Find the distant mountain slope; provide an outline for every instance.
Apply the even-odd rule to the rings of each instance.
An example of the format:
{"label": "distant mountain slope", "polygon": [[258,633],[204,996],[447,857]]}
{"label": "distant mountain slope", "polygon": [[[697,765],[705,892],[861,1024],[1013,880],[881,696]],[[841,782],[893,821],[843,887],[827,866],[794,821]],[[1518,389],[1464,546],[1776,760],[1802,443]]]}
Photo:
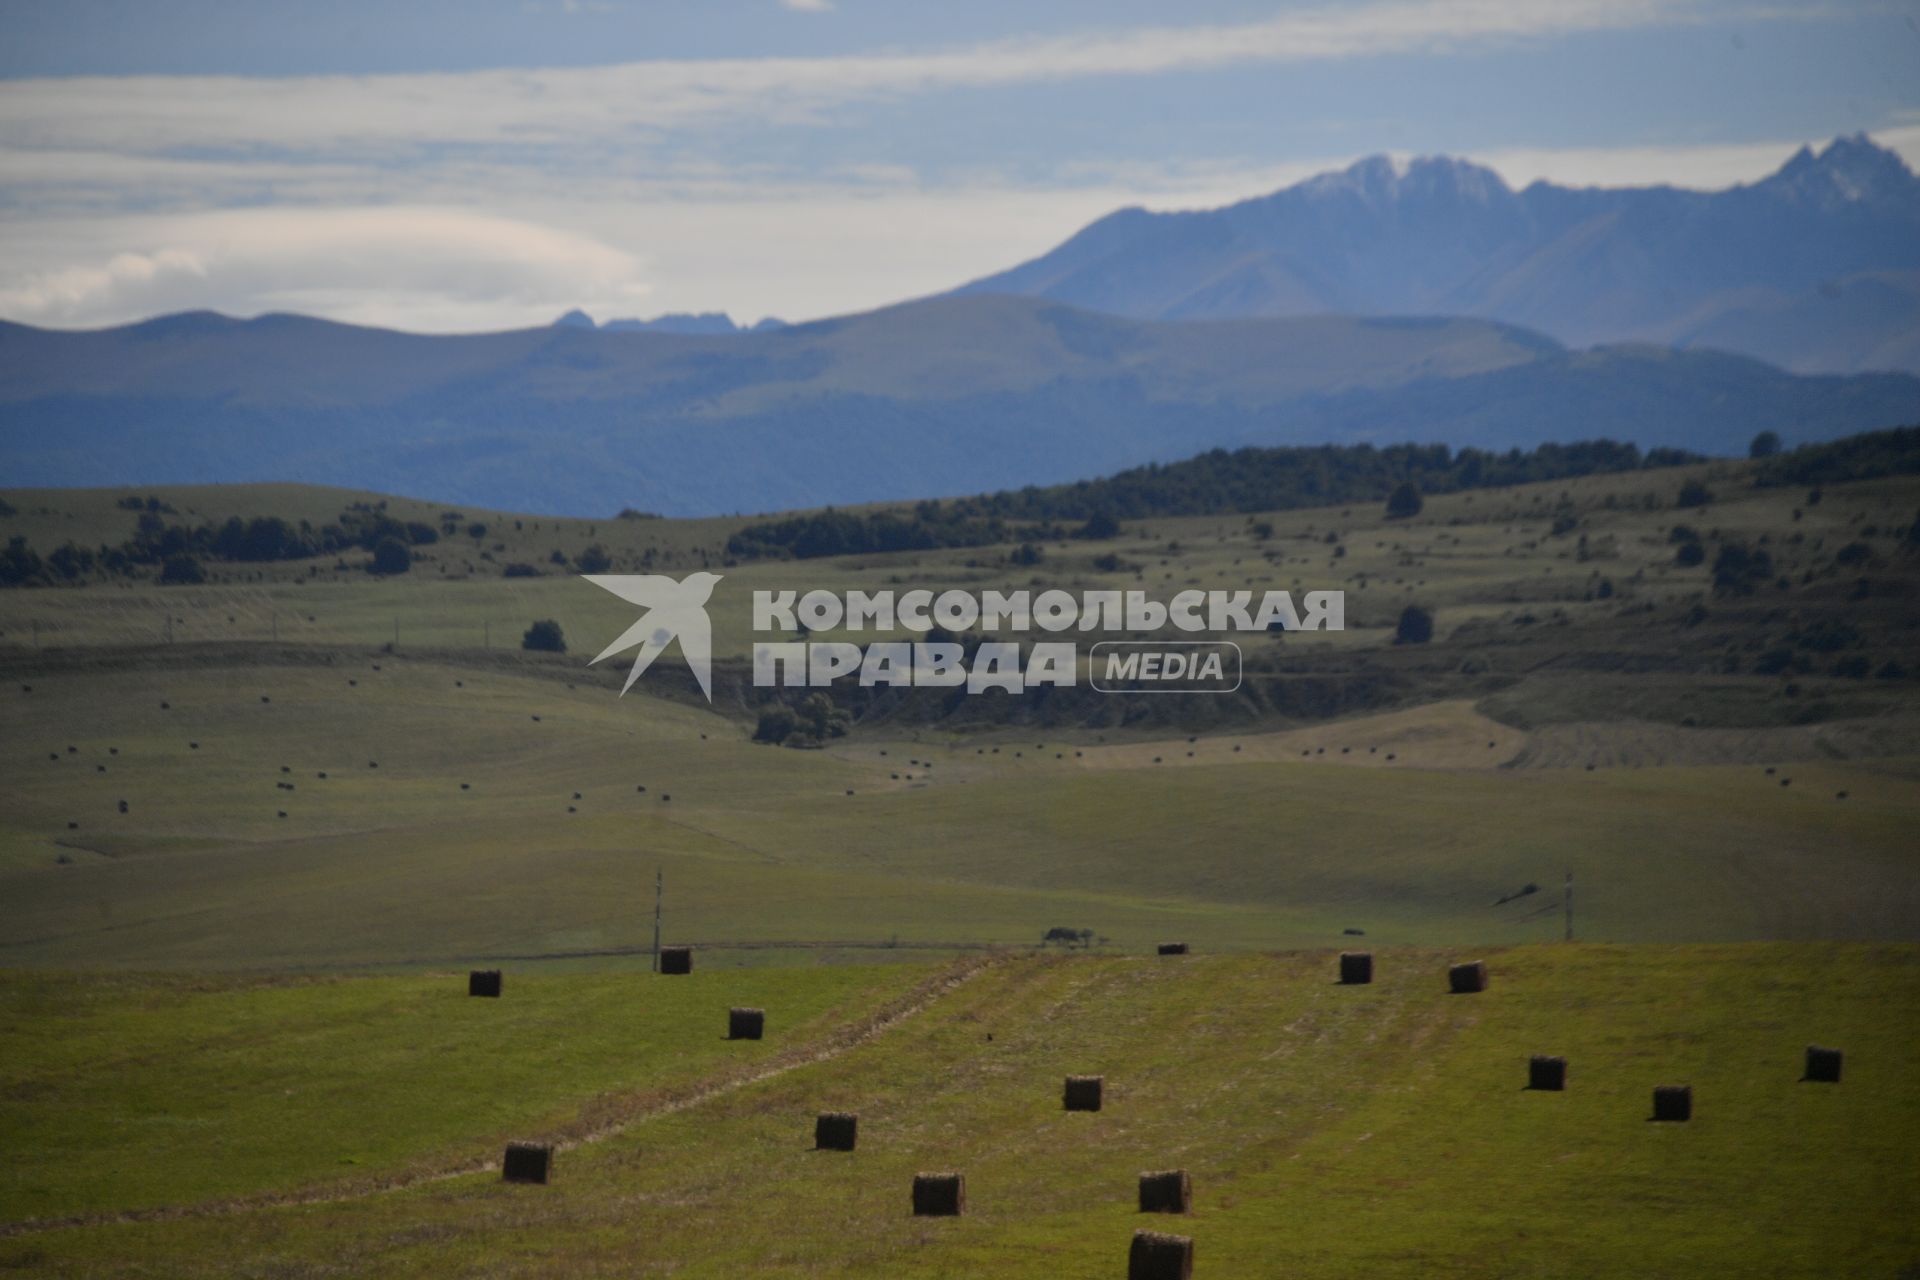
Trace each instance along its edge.
{"label": "distant mountain slope", "polygon": [[1499,449],[1598,436],[1728,454],[1766,428],[1794,443],[1920,419],[1920,379],[1898,376],[1800,378],[1743,357],[1632,346],[1573,352],[1526,330],[1482,320],[1370,320],[1330,317],[1179,323],[1133,321],[1024,298],[983,296],[934,300],[774,331],[708,337],[556,327],[474,336],[419,336],[278,315],[242,322],[201,312],[89,333],[0,325],[0,479],[10,486],[289,480],[410,493],[462,504],[592,515],[630,506],[682,516],[960,494],[1071,480],[1225,445],[1431,441]]}
{"label": "distant mountain slope", "polygon": [[1188,319],[1315,314],[1448,314],[1491,318],[1535,328],[1571,345],[1632,340],[1732,349],[1799,371],[1920,370],[1920,182],[1897,156],[1862,136],[1837,140],[1817,155],[1806,148],[1761,182],[1711,194],[1672,188],[1572,189],[1541,182],[1515,192],[1492,170],[1452,158],[1426,158],[1403,166],[1381,156],[1224,209],[1168,214],[1128,208],[1095,222],[1048,254],[959,290],[1037,296],[1136,319]]}

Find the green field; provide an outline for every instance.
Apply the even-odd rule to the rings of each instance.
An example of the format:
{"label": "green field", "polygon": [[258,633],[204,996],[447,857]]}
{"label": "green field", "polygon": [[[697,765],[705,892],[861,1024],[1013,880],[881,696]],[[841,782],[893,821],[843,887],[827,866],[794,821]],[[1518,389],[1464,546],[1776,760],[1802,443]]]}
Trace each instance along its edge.
{"label": "green field", "polygon": [[[1382,950],[1373,987],[1335,985],[1331,954],[1000,959],[889,1028],[762,1080],[723,1088],[689,1106],[638,1106],[600,1139],[557,1153],[551,1186],[507,1186],[445,1147],[441,1118],[423,1114],[375,1136],[382,1104],[445,1078],[472,1112],[466,1132],[490,1131],[537,1092],[557,1046],[539,1033],[564,1019],[633,1026],[635,1071],[663,1084],[693,1064],[657,1065],[663,1051],[725,1059],[714,1021],[738,980],[565,977],[512,985],[500,1004],[457,996],[444,979],[362,979],[276,988],[93,987],[80,1017],[41,1033],[38,1064],[90,1056],[94,1036],[122,1025],[143,1049],[106,1088],[85,1076],[58,1086],[83,1114],[42,1127],[7,1176],[7,1197],[71,1209],[147,1201],[141,1177],[76,1177],[93,1162],[149,1162],[182,1203],[223,1183],[229,1158],[276,1143],[305,1167],[329,1166],[349,1152],[374,1172],[415,1149],[414,1172],[453,1174],[394,1190],[354,1189],[278,1204],[250,1201],[148,1220],[109,1217],[0,1239],[0,1261],[50,1275],[1112,1276],[1122,1274],[1129,1234],[1144,1223],[1193,1237],[1200,1275],[1897,1275],[1920,1260],[1920,1185],[1906,1176],[1920,1131],[1920,960],[1909,947],[1766,945],[1707,947],[1538,946],[1489,952],[1490,990],[1474,997],[1445,995],[1446,951]],[[345,1035],[370,1046],[365,1055],[295,1064],[276,1052],[217,1061],[221,1100],[195,1095],[177,1077],[209,1070],[204,1041],[241,1009],[254,1027],[314,1042]],[[768,988],[772,1054],[807,1033],[782,1019],[788,1003],[821,1008],[857,971],[815,967]],[[1192,1173],[1196,1210],[1185,1219],[1143,1219],[1133,1204],[1137,1173],[1175,1166]],[[967,1175],[968,1214],[956,1220],[913,1219],[906,1194],[913,1173],[935,1168]],[[853,1155],[810,1151],[815,1112],[857,1110],[861,1143]],[[1695,1118],[1686,1125],[1648,1123],[1652,1086],[1691,1083]],[[1800,1083],[1802,1048],[1816,1042],[1846,1049],[1843,1084]],[[1062,1076],[1104,1074],[1107,1098],[1099,1115],[1061,1111]],[[1570,1059],[1565,1094],[1526,1092],[1526,1058],[1541,1051]],[[276,1127],[275,1100],[351,1082],[357,1093],[324,1116],[297,1101]],[[8,1065],[9,1099],[37,1068]],[[479,1059],[462,1069],[443,1062],[450,1048]],[[38,997],[10,981],[7,1005]]]}
{"label": "green field", "polygon": [[[1184,1165],[1196,1179],[1199,1276],[1897,1276],[1920,1274],[1920,1068],[1920,724],[1911,479],[1757,490],[1742,463],[1433,497],[1413,522],[1347,508],[1133,522],[1111,544],[1049,543],[1041,566],[1011,564],[1007,547],[794,562],[724,563],[732,521],[587,520],[462,511],[488,533],[440,540],[401,579],[374,579],[357,560],[221,567],[204,587],[161,587],[146,577],[0,594],[0,1268],[55,1275],[1120,1276],[1140,1170]],[[1229,698],[844,699],[851,732],[810,751],[754,743],[758,696],[739,680],[751,588],[1345,586],[1351,631],[1249,638],[1246,688]],[[717,699],[699,699],[673,655],[622,699],[623,662],[586,666],[630,612],[550,560],[600,542],[622,571],[716,569]],[[119,493],[8,492],[0,534],[113,543],[133,528]],[[280,486],[158,492],[193,519],[272,512],[321,522],[371,496]],[[1684,522],[1707,544],[1771,547],[1775,578],[1715,592],[1710,568],[1675,564],[1672,526]],[[905,1210],[915,1170],[964,1170],[971,1208],[959,1222],[914,1221]],[[552,1187],[504,1187],[487,1167],[516,1136],[563,1142]],[[815,1112],[859,1110],[862,1149],[847,1158],[807,1150]],[[700,948],[691,979],[649,974],[657,874],[666,940]],[[1062,1075],[1104,1072],[1113,1104],[1096,1117],[1060,1113]],[[1362,990],[1332,984],[1333,949],[1377,948],[1381,980]],[[1472,954],[1494,966],[1486,995],[1444,996],[1445,963]],[[1808,1043],[1847,1049],[1840,1088],[1797,1082]],[[1693,1083],[1690,1125],[1647,1124],[1651,1088]],[[1567,1094],[1523,1092],[1527,1055],[1568,1054]],[[766,1043],[722,1039],[729,1005],[769,1009]],[[519,633],[546,616],[563,623],[569,654],[521,653]],[[467,1000],[462,976],[481,963],[508,972],[506,999]],[[1406,602],[1435,611],[1432,644],[1392,643]],[[1715,499],[1681,513],[1672,491],[1704,476]],[[1087,932],[1084,952],[1039,946],[1059,927]],[[444,507],[391,499],[394,515],[438,521]],[[1198,954],[1161,962],[1152,944],[1176,938]]]}

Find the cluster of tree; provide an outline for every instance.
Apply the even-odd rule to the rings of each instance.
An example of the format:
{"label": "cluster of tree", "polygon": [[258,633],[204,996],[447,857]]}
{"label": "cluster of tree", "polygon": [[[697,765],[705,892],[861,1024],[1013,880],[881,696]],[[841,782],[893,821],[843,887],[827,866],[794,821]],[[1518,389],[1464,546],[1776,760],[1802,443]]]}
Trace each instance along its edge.
{"label": "cluster of tree", "polygon": [[1435,445],[1368,445],[1217,449],[1180,463],[1147,465],[1101,479],[920,504],[910,510],[854,514],[832,510],[749,526],[729,540],[728,555],[742,559],[773,556],[797,558],[1053,540],[1068,536],[1102,540],[1117,535],[1122,521],[1154,517],[1271,511],[1393,498],[1396,518],[1417,514],[1421,496],[1700,462],[1702,456],[1675,449],[1641,450],[1634,444],[1597,440],[1500,453]]}
{"label": "cluster of tree", "polygon": [[385,574],[405,572],[411,565],[411,548],[438,541],[439,535],[431,525],[395,520],[377,507],[359,503],[343,511],[338,521],[317,528],[307,521],[294,524],[280,517],[230,518],[222,523],[168,523],[161,515],[172,510],[156,498],[127,497],[118,505],[140,512],[134,534],[124,542],[92,550],[69,542],[42,559],[20,538],[13,539],[0,566],[0,586],[53,585],[81,580],[99,573],[128,576],[143,567],[160,566],[162,583],[198,583],[206,578],[201,562],[209,560],[243,563],[301,560],[362,548],[373,553],[372,571]]}
{"label": "cluster of tree", "polygon": [[753,740],[770,744],[803,747],[817,747],[829,739],[844,736],[850,728],[850,719],[847,712],[837,706],[826,693],[813,693],[796,707],[783,702],[773,702],[762,707]]}
{"label": "cluster of tree", "polygon": [[1920,473],[1920,426],[1910,426],[1864,433],[1826,444],[1809,445],[1765,458],[1755,472],[1755,485],[1762,487],[1826,484]]}

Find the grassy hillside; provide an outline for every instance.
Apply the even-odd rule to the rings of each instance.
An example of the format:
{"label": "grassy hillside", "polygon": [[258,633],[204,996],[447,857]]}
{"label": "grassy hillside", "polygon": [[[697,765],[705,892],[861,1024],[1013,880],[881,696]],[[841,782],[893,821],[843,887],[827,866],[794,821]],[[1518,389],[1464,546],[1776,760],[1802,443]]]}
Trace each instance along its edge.
{"label": "grassy hillside", "polygon": [[[1131,947],[1171,934],[1218,946],[1323,945],[1358,927],[1379,941],[1524,941],[1558,936],[1558,883],[1568,869],[1582,880],[1581,936],[1619,941],[1914,936],[1920,889],[1907,838],[1920,813],[1911,760],[1833,757],[1873,742],[1844,731],[1760,734],[1755,743],[1812,754],[1771,774],[1758,763],[1636,769],[1505,768],[1533,739],[1456,704],[1293,730],[1167,737],[1137,734],[861,736],[827,751],[787,751],[749,742],[747,727],[699,709],[531,676],[383,656],[333,664],[78,671],[8,688],[0,742],[15,788],[0,821],[0,965],[211,967],[405,965],[631,950],[648,942],[652,872],[667,874],[670,934],[690,940],[756,945],[736,958],[766,960],[770,943],[932,945],[1033,942],[1052,925],[1084,926]],[[1661,729],[1651,735],[1681,751],[1700,730]],[[1497,907],[1495,901],[1533,881],[1543,892]]]}
{"label": "grassy hillside", "polygon": [[[1920,1199],[1899,1170],[1920,1131],[1920,1084],[1911,1067],[1920,984],[1911,948],[1775,947],[1538,947],[1490,951],[1491,989],[1477,996],[1444,995],[1448,951],[1384,950],[1372,987],[1336,986],[1331,954],[1005,960],[990,966],[892,1027],[755,1083],[736,1083],[688,1106],[640,1108],[602,1139],[558,1153],[551,1186],[510,1186],[484,1170],[342,1200],[208,1209],[154,1221],[109,1221],[0,1239],[0,1260],[47,1275],[382,1274],[966,1277],[1119,1275],[1135,1227],[1171,1229],[1196,1240],[1197,1275],[1404,1276],[1893,1275],[1920,1256]],[[196,1067],[198,1007],[251,1001],[261,1028],[351,1026],[377,1044],[391,1043],[424,1003],[440,1010],[413,1050],[293,1067],[237,1061],[221,1079],[242,1100],[351,1079],[368,1098],[406,1096],[447,1038],[504,1017],[525,1028],[585,1007],[648,1009],[673,979],[558,979],[532,983],[496,1005],[378,979],[290,987],[277,994],[165,991],[180,1012],[159,1025],[122,1091],[89,1097],[66,1126],[65,1159],[163,1159],[181,1191],[204,1186],[213,1150],[229,1139],[268,1143],[243,1110],[142,1123],[143,1083]],[[537,1036],[496,1036],[472,1079],[476,1134],[553,1045]],[[907,1211],[911,1175],[935,1168],[966,1173],[969,1212],[956,1220],[913,1219]],[[1196,1207],[1185,1219],[1136,1213],[1136,1174],[1176,1166],[1192,1174]],[[351,1108],[332,1131],[290,1128],[274,1140],[311,1168],[367,1148]],[[41,1054],[70,1054],[117,1020],[140,1020],[138,987],[98,994],[86,1023],[53,1031]],[[861,1143],[852,1155],[810,1150],[812,1117],[826,1108],[858,1111]],[[1696,1110],[1689,1124],[1649,1124],[1650,1089],[1661,1083],[1691,1083]],[[1801,1050],[1812,1041],[1847,1051],[1843,1084],[1800,1083]],[[1059,1109],[1063,1075],[1104,1074],[1106,1106],[1091,1116]],[[1570,1059],[1566,1093],[1526,1092],[1526,1057],[1545,1051]],[[712,1055],[708,1027],[646,1022],[656,1038]],[[58,1168],[10,1169],[15,1196],[60,1183]],[[776,1019],[806,983],[766,995]],[[660,1072],[642,1065],[629,1080],[645,1088]]]}

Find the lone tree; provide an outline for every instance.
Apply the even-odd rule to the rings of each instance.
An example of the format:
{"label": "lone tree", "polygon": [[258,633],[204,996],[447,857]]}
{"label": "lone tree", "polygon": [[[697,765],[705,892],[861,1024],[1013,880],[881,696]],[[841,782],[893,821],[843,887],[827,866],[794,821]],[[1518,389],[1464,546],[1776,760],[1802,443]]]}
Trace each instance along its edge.
{"label": "lone tree", "polygon": [[407,572],[411,568],[412,557],[408,546],[397,538],[389,536],[381,539],[374,548],[370,571],[380,575],[393,575]]}
{"label": "lone tree", "polygon": [[1417,605],[1408,605],[1403,610],[1398,621],[1395,639],[1395,644],[1424,644],[1431,640],[1433,633],[1433,617],[1429,611]]}
{"label": "lone tree", "polygon": [[549,619],[534,622],[523,635],[522,650],[564,653],[567,648],[561,626],[557,621]]}
{"label": "lone tree", "polygon": [[1778,432],[1766,430],[1757,434],[1750,443],[1749,456],[1753,459],[1762,459],[1774,456],[1781,451],[1782,442]]}
{"label": "lone tree", "polygon": [[1385,513],[1388,519],[1406,519],[1418,515],[1423,507],[1423,499],[1418,489],[1409,481],[1404,481],[1392,491],[1387,501]]}
{"label": "lone tree", "polygon": [[608,552],[599,544],[595,543],[584,549],[576,558],[575,562],[580,572],[588,574],[605,574],[612,566],[612,561]]}

